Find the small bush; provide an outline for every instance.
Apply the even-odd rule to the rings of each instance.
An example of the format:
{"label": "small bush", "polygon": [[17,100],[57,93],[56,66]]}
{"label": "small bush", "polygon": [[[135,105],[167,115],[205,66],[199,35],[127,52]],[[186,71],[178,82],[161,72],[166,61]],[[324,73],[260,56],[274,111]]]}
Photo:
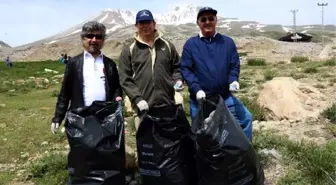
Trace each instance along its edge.
{"label": "small bush", "polygon": [[321,89],[327,88],[323,85],[321,84],[317,84],[313,86],[316,88]]}
{"label": "small bush", "polygon": [[336,66],[336,58],[332,58],[328,60],[326,60],[323,64],[323,66]]}
{"label": "small bush", "polygon": [[250,87],[248,86],[252,86],[250,84],[243,80],[240,80],[239,83],[240,89],[244,89]]}
{"label": "small bush", "polygon": [[51,97],[57,97],[59,93],[57,90],[54,90],[51,95]]}
{"label": "small bush", "polygon": [[333,123],[336,123],[336,103],[334,103],[320,114],[322,115],[322,116],[328,119]]}
{"label": "small bush", "polygon": [[287,138],[283,136],[279,136],[272,134],[269,132],[264,132],[254,131],[254,135],[253,146],[258,150],[266,148],[271,149],[273,148],[282,153],[286,162],[287,160],[296,170],[297,174],[293,176],[293,171],[289,171],[285,176],[281,178],[280,184],[331,184],[335,182],[336,178],[333,174],[334,174],[335,165],[336,157],[336,141],[330,141],[325,144],[319,145],[314,143],[302,142],[293,142]]}
{"label": "small bush", "polygon": [[253,120],[257,120],[261,121],[265,120],[265,110],[259,105],[255,99],[251,100],[251,99],[245,97],[241,97],[240,100],[246,107],[251,113],[253,118]]}
{"label": "small bush", "polygon": [[266,64],[266,60],[262,58],[251,58],[247,59],[247,65],[252,66],[265,66]]}
{"label": "small bush", "polygon": [[32,180],[38,185],[46,185],[44,184],[53,185],[66,184],[68,180],[67,165],[67,159],[66,155],[58,153],[54,153],[52,154],[48,154],[32,164],[33,165],[29,167],[29,172],[30,172],[32,176]]}
{"label": "small bush", "polygon": [[326,127],[329,132],[335,137],[336,137],[336,124],[328,124],[327,127]]}
{"label": "small bush", "polygon": [[291,62],[294,63],[302,63],[310,60],[309,59],[308,57],[300,56],[294,56],[291,58]]}
{"label": "small bush", "polygon": [[317,68],[310,67],[305,69],[304,68],[304,73],[317,73],[318,72]]}
{"label": "small bush", "polygon": [[293,72],[289,75],[292,77],[294,77],[292,78],[296,80],[307,77],[305,75],[305,74],[300,73],[296,72]]}
{"label": "small bush", "polygon": [[192,116],[190,114],[190,110],[189,97],[189,93],[185,91],[183,94],[184,109],[186,116],[188,117]]}
{"label": "small bush", "polygon": [[239,52],[238,54],[240,57],[245,56],[247,56],[247,52]]}
{"label": "small bush", "polygon": [[267,81],[271,80],[275,77],[275,73],[273,71],[267,70],[269,71],[265,71],[264,74],[264,79]]}

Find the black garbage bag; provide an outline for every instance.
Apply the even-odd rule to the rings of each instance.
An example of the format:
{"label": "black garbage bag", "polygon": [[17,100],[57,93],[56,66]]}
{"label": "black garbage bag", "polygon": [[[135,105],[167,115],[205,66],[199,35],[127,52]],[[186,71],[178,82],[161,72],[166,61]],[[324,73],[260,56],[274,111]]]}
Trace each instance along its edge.
{"label": "black garbage bag", "polygon": [[192,136],[195,146],[196,160],[199,185],[260,185],[264,184],[264,174],[262,165],[258,155],[254,149],[251,143],[245,135],[241,128],[225,104],[222,98],[219,96],[213,96],[199,102],[199,111],[192,125]]}
{"label": "black garbage bag", "polygon": [[125,175],[124,171],[125,163],[125,156],[124,123],[122,112],[122,107],[121,103],[111,102],[105,102],[95,101],[91,106],[68,111],[65,127],[70,149],[68,156],[69,181],[69,185],[125,185]]}
{"label": "black garbage bag", "polygon": [[175,105],[177,106],[170,106],[159,108],[155,108],[151,109],[141,117],[141,122],[136,135],[137,141],[138,165],[143,185],[195,185],[197,179],[195,162],[194,158],[193,143],[190,137],[190,125],[181,106]]}

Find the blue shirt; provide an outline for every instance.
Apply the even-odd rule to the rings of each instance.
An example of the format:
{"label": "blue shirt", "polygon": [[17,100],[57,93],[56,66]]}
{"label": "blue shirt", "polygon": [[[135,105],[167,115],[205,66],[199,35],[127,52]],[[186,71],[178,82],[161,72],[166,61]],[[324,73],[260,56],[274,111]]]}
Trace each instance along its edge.
{"label": "blue shirt", "polygon": [[238,82],[240,70],[240,62],[236,46],[234,42],[230,37],[217,33],[213,38],[208,38],[197,36],[192,37],[187,40],[183,48],[180,67],[182,75],[189,88],[190,96],[191,99],[196,100],[196,94],[199,90],[203,90],[208,95],[220,94],[225,100],[230,95],[229,84],[234,81]]}

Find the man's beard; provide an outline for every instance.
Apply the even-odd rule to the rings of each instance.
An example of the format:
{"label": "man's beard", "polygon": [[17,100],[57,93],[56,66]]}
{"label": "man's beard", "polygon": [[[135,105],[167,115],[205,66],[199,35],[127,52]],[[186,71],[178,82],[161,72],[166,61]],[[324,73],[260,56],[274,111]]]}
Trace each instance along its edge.
{"label": "man's beard", "polygon": [[100,53],[100,51],[101,47],[97,44],[90,44],[88,48],[88,52],[94,54]]}

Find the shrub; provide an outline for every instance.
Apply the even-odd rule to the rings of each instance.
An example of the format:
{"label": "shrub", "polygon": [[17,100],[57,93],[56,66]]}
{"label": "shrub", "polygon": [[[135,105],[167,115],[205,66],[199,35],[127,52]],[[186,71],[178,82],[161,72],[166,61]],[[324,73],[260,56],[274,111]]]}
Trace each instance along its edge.
{"label": "shrub", "polygon": [[275,77],[275,73],[272,71],[268,70],[264,72],[264,79],[267,81],[271,80]]}
{"label": "shrub", "polygon": [[53,185],[66,184],[68,180],[67,163],[67,158],[65,154],[55,153],[51,154],[48,154],[32,164],[29,168],[29,172],[31,175],[32,180],[36,182],[37,185],[46,185],[44,184]]}
{"label": "shrub", "polygon": [[51,95],[51,97],[57,97],[59,93],[59,91],[55,90],[54,90]]}
{"label": "shrub", "polygon": [[321,84],[317,84],[313,86],[316,88],[321,89],[327,88],[323,85]]}
{"label": "shrub", "polygon": [[246,107],[251,113],[253,117],[253,120],[257,120],[261,121],[265,120],[265,110],[257,103],[256,99],[253,99],[253,100],[246,97],[241,97],[240,100]]}
{"label": "shrub", "polygon": [[336,124],[336,103],[333,103],[333,104],[322,112],[321,115],[326,118],[330,120],[331,122]]}
{"label": "shrub", "polygon": [[245,56],[247,56],[247,52],[239,52],[238,54],[240,57]]}
{"label": "shrub", "polygon": [[292,78],[296,80],[307,77],[305,75],[305,74],[300,73],[296,72],[293,72],[289,75],[292,77],[294,77]]}
{"label": "shrub", "polygon": [[252,66],[265,66],[266,64],[266,60],[262,58],[251,58],[247,59],[247,65]]}
{"label": "shrub", "polygon": [[317,73],[318,72],[317,68],[310,67],[305,69],[304,68],[304,73]]}
{"label": "shrub", "polygon": [[239,83],[240,89],[244,89],[249,87],[250,86],[252,85],[247,82],[243,80],[240,80]]}
{"label": "shrub", "polygon": [[325,61],[324,60],[323,66],[336,66],[336,58],[332,58],[330,59],[329,59]]}
{"label": "shrub", "polygon": [[334,170],[334,166],[336,159],[336,141],[330,141],[324,144],[318,145],[314,143],[309,143],[304,141],[300,142],[293,142],[286,137],[282,136],[278,136],[269,132],[264,132],[254,131],[253,147],[258,150],[266,148],[269,149],[275,148],[278,151],[280,151],[284,158],[291,166],[295,168],[295,175],[293,175],[293,171],[289,170],[286,175],[281,178],[280,184],[331,184],[335,182]]}
{"label": "shrub", "polygon": [[309,59],[308,57],[300,56],[294,56],[291,58],[291,62],[294,63],[302,63],[310,60]]}

